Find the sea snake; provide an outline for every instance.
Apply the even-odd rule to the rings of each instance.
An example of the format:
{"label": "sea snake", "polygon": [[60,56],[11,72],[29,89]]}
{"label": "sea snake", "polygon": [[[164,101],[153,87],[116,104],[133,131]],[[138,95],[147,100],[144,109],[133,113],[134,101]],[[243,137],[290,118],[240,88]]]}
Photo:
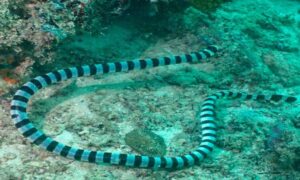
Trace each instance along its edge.
{"label": "sea snake", "polygon": [[216,141],[216,136],[217,126],[215,120],[215,106],[216,100],[225,97],[248,100],[264,100],[277,102],[280,101],[291,103],[298,99],[295,97],[288,97],[281,95],[251,95],[238,92],[222,91],[207,97],[202,105],[199,117],[196,119],[200,121],[201,131],[201,142],[198,148],[184,155],[172,157],[164,156],[155,156],[153,157],[145,155],[128,154],[116,152],[109,152],[95,151],[73,147],[66,145],[54,140],[35,127],[28,118],[26,110],[30,97],[34,95],[38,90],[49,85],[66,79],[117,72],[126,72],[132,70],[137,70],[175,64],[196,62],[200,62],[216,54],[218,49],[216,46],[210,46],[201,51],[177,56],[134,60],[81,66],[64,69],[48,73],[44,75],[38,76],[26,83],[16,92],[11,103],[11,117],[17,129],[31,142],[46,150],[71,159],[100,164],[105,163],[116,165],[121,165],[130,167],[151,168],[156,169],[160,168],[171,169],[179,169],[197,164],[201,161],[212,151]]}

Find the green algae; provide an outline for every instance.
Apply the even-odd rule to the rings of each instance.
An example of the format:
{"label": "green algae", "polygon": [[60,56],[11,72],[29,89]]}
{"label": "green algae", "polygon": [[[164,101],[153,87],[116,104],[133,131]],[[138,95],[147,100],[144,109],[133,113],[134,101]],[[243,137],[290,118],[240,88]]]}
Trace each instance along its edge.
{"label": "green algae", "polygon": [[163,138],[160,136],[148,130],[145,130],[135,129],[125,135],[125,141],[127,145],[128,145],[136,151],[142,154],[153,156],[157,156],[158,155],[162,156],[166,154],[166,145]]}

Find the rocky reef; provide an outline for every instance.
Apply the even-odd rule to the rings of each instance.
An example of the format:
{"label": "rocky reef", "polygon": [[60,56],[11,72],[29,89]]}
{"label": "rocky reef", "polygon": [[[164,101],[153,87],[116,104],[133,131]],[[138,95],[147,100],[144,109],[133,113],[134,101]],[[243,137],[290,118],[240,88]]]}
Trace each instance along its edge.
{"label": "rocky reef", "polygon": [[[9,103],[16,89],[34,76],[63,68],[88,64],[119,61],[129,59],[165,56],[193,52],[213,43],[222,48],[217,57],[207,62],[169,66],[146,70],[75,79],[66,81],[42,90],[29,103],[30,119],[47,134],[64,143],[82,148],[99,149],[106,151],[118,151],[126,153],[147,153],[172,155],[183,154],[198,146],[201,132],[195,118],[199,112],[199,106],[206,96],[217,91],[227,89],[249,92],[274,93],[300,95],[300,0],[218,0],[206,1],[190,0],[186,1],[170,0],[48,0],[1,0],[0,5],[0,170],[0,179],[168,179],[239,179],[244,178],[255,179],[295,179],[300,176],[300,115],[299,104],[287,105],[282,103],[274,104],[251,102],[241,103],[224,100],[217,103],[217,115],[218,123],[217,146],[211,155],[200,165],[179,171],[166,172],[111,166],[102,166],[69,160],[49,153],[27,142],[15,128],[9,116]],[[141,149],[133,142],[128,140],[131,132],[142,141],[150,140]],[[157,149],[153,149],[154,144],[161,146]],[[133,130],[141,128],[142,132],[137,132]]]}
{"label": "rocky reef", "polygon": [[209,13],[208,12],[214,11],[223,4],[223,3],[233,1],[231,0],[212,0],[208,1],[198,0],[188,0],[188,2],[189,2],[195,7],[199,9],[203,12]]}

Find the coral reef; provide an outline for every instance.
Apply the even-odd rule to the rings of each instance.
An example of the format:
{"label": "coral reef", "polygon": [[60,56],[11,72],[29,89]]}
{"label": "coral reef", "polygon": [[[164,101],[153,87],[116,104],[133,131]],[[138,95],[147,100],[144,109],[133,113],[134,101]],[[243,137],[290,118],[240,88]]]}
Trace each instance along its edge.
{"label": "coral reef", "polygon": [[[216,148],[208,158],[200,165],[177,172],[150,171],[143,169],[131,169],[119,167],[101,166],[67,160],[43,151],[25,141],[13,125],[9,116],[9,105],[11,95],[20,84],[35,75],[62,68],[98,62],[110,62],[138,57],[143,58],[190,52],[199,50],[209,44],[216,44],[223,48],[217,59],[209,63],[175,66],[144,71],[72,80],[52,86],[40,92],[29,104],[30,117],[36,125],[58,140],[84,148],[99,149],[107,151],[118,150],[131,154],[133,149],[125,144],[124,136],[134,128],[147,129],[164,138],[168,155],[184,153],[198,145],[200,132],[194,119],[199,105],[206,95],[224,89],[238,89],[242,91],[276,92],[282,94],[300,95],[299,66],[300,9],[298,0],[248,0],[227,2],[215,1],[217,6],[211,9],[201,8],[202,4],[191,7],[180,1],[173,0],[149,3],[142,9],[146,12],[132,12],[139,6],[124,6],[124,10],[111,15],[114,9],[120,7],[118,3],[107,9],[102,9],[103,17],[93,14],[90,4],[86,3],[85,14],[76,13],[83,6],[66,7],[69,1],[61,1],[64,5],[52,3],[60,1],[15,1],[1,0],[0,5],[0,138],[0,179],[170,179],[185,179],[189,178],[218,179],[296,179],[300,176],[299,165],[300,146],[299,121],[299,104],[292,108],[281,104],[259,104],[248,102],[242,105],[238,102],[220,101],[218,105],[217,123],[219,128]],[[61,39],[56,37],[53,33],[42,31],[41,27],[48,24],[67,35]],[[274,127],[282,123],[284,127],[279,136],[271,134],[278,131]],[[147,12],[159,10],[153,17]],[[90,28],[84,23],[90,21]]]}

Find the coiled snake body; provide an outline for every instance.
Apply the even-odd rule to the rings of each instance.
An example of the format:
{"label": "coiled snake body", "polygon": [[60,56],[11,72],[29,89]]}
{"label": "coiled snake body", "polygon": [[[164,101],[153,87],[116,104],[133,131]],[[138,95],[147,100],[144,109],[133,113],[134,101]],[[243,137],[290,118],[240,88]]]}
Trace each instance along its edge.
{"label": "coiled snake body", "polygon": [[185,167],[191,166],[200,162],[212,151],[216,141],[216,135],[217,127],[215,121],[215,112],[214,112],[216,100],[227,97],[232,98],[248,100],[252,100],[283,101],[291,103],[298,99],[294,97],[287,97],[280,95],[273,95],[269,96],[263,95],[251,95],[237,92],[223,91],[219,92],[207,97],[202,105],[199,119],[201,127],[201,142],[198,148],[184,155],[169,157],[165,156],[161,157],[157,156],[153,157],[145,155],[126,154],[117,152],[110,152],[94,151],[86,149],[80,149],[63,144],[54,140],[35,127],[28,118],[26,110],[29,99],[40,89],[49,85],[66,79],[116,72],[124,72],[161,66],[191,62],[200,62],[214,55],[218,49],[214,46],[210,46],[202,51],[178,56],[146,59],[118,62],[98,64],[75,67],[60,70],[36,77],[22,86],[15,94],[11,103],[11,116],[15,125],[22,134],[31,142],[46,150],[65,157],[76,160],[84,161],[92,163],[106,163],[116,165],[120,165],[132,167],[149,168],[158,169],[156,168],[175,169],[179,169]]}

